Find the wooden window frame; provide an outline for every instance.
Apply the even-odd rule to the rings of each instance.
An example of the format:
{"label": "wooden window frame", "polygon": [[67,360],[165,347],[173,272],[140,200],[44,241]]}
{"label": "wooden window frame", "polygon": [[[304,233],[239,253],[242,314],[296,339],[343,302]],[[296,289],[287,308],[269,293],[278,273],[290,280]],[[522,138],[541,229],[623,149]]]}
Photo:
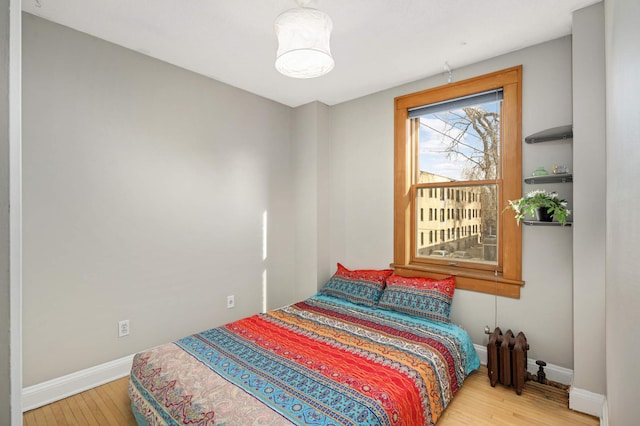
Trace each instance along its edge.
{"label": "wooden window frame", "polygon": [[507,200],[520,198],[522,194],[522,130],[522,65],[511,68],[395,98],[394,199],[394,261],[391,265],[398,274],[405,276],[421,276],[441,279],[451,275],[456,275],[456,288],[515,298],[519,298],[522,281],[522,232],[513,215],[498,213],[498,231],[500,236],[497,249],[499,267],[489,270],[485,268],[460,267],[419,262],[412,255],[414,249],[413,232],[415,189],[412,182],[415,169],[414,149],[417,141],[412,140],[408,109],[496,89],[503,89],[504,96],[501,120],[501,169],[502,184],[498,196],[498,205],[505,205]]}

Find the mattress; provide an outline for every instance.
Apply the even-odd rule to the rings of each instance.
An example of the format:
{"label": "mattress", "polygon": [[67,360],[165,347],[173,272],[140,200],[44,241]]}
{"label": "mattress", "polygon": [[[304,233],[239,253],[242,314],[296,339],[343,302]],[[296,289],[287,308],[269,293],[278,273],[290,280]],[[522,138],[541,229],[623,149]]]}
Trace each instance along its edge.
{"label": "mattress", "polygon": [[468,334],[460,327],[383,309],[358,305],[339,298],[318,294],[306,300],[272,311],[252,316],[135,354],[129,382],[129,393],[134,414],[140,425],[170,424],[175,425],[433,425],[462,385],[466,375],[479,367],[479,360]]}

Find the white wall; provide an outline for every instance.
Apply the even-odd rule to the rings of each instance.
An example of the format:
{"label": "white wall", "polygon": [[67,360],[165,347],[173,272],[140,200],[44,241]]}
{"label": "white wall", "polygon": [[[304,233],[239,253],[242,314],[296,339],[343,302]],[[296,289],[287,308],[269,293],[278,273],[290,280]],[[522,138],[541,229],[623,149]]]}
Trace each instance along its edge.
{"label": "white wall", "polygon": [[349,269],[366,268],[388,268],[393,259],[393,96],[387,91],[360,98],[353,101],[333,106],[331,110],[331,174],[330,178],[331,264],[339,262]]}
{"label": "white wall", "polygon": [[294,109],[292,132],[293,167],[296,217],[295,226],[295,299],[300,300],[310,297],[328,280],[333,271],[329,264],[329,175],[330,171],[329,154],[330,145],[329,128],[329,107],[319,102],[314,102]]}
{"label": "white wall", "polygon": [[640,208],[638,185],[640,178],[640,168],[637,163],[640,156],[640,104],[637,97],[640,92],[640,56],[638,52],[638,41],[640,37],[640,3],[636,0],[607,0],[605,4],[606,62],[606,123],[607,155],[606,264],[606,367],[609,424],[614,426],[633,425],[638,423],[638,403],[640,399],[640,365],[637,360],[640,349],[640,333],[637,328],[640,321],[640,268],[638,268],[640,232],[636,216]]}
{"label": "white wall", "polygon": [[9,199],[10,195],[9,184],[9,161],[10,155],[9,118],[9,51],[10,41],[9,32],[10,12],[8,0],[0,0],[0,414],[0,425],[9,425],[11,417],[10,378],[10,305],[9,246]]}
{"label": "white wall", "polygon": [[[332,107],[331,114],[332,153],[331,202],[332,262],[339,261],[350,267],[387,267],[393,258],[393,97],[445,84],[448,77],[443,74],[378,93]],[[460,290],[456,294],[452,309],[452,317],[469,331],[475,343],[486,344],[484,325],[494,326],[497,302],[497,326],[525,332],[531,347],[530,357],[568,368],[573,368],[572,317],[572,228],[540,227],[525,227],[523,234],[523,277],[526,282],[519,299],[499,298],[484,294]],[[523,135],[572,122],[571,63],[571,38],[560,39],[512,53],[467,67],[453,70],[453,79],[457,81],[517,65],[523,64]],[[553,164],[565,164],[572,169],[572,144],[565,142],[523,146],[523,174],[529,174],[540,164],[550,170]],[[553,184],[544,187],[571,200],[572,187]],[[540,187],[526,186],[525,191]]]}
{"label": "white wall", "polygon": [[[294,220],[290,134],[292,109],[35,17],[24,14],[23,56],[24,170],[24,386],[28,386],[128,355],[143,349],[261,311],[262,273],[267,269],[268,309],[294,302],[293,259],[294,238],[290,228]],[[268,211],[268,258],[263,260],[262,217]],[[131,320],[131,336],[117,338],[117,322],[123,319]],[[235,294],[236,308],[231,310],[225,308],[227,294]]]}
{"label": "white wall", "polygon": [[606,390],[605,367],[605,345],[594,344],[594,336],[603,336],[605,332],[605,292],[606,184],[605,99],[604,34],[604,7],[602,2],[575,12],[573,16],[573,108],[574,140],[574,210],[579,213],[574,221],[573,266],[574,282],[573,286],[574,328],[574,387],[603,395]]}

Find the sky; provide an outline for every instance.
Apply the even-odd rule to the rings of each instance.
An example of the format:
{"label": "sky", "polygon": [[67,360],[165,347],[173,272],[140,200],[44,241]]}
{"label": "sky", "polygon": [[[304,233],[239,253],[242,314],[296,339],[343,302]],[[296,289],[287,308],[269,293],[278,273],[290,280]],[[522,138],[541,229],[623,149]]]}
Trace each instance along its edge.
{"label": "sky", "polygon": [[[448,155],[446,148],[451,139],[442,134],[446,133],[452,137],[459,137],[463,130],[452,128],[448,122],[454,123],[464,112],[459,109],[454,111],[448,111],[425,115],[421,117],[419,153],[419,170],[424,171],[456,180],[462,180],[462,171],[471,164],[463,155]],[[474,153],[481,153],[483,148],[480,137],[472,128],[461,138],[460,152],[470,156]],[[500,102],[483,103],[485,109],[495,111]]]}

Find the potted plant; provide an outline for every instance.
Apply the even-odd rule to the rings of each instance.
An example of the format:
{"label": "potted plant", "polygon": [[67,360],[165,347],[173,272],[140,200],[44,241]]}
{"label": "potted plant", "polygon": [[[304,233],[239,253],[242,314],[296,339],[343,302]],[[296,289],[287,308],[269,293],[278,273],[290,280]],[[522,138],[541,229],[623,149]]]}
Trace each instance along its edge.
{"label": "potted plant", "polygon": [[564,226],[567,221],[567,216],[572,213],[567,208],[567,201],[559,198],[557,192],[548,192],[544,190],[535,190],[530,192],[525,196],[516,200],[509,200],[509,203],[505,210],[510,208],[515,211],[515,217],[519,226],[520,221],[525,218],[526,215],[534,217],[540,221],[551,221],[555,218],[560,223]]}

